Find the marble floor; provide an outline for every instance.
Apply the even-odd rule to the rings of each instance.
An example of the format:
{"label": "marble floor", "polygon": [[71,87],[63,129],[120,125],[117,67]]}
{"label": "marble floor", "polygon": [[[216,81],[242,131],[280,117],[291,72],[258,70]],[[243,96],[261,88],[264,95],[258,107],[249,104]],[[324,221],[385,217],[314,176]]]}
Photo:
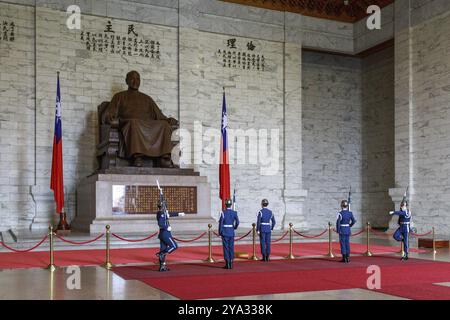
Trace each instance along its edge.
{"label": "marble floor", "polygon": [[[126,281],[112,272],[99,266],[97,267],[75,267],[59,268],[53,272],[43,269],[36,268],[30,269],[0,270],[0,300],[7,300],[16,299],[63,300],[79,299],[84,300],[139,300],[143,299],[150,300],[171,300],[177,298],[136,280],[130,280]],[[347,289],[345,290],[337,290],[264,295],[250,296],[228,297],[223,299],[248,299],[309,300],[313,299],[326,300],[395,300],[403,298],[363,289]],[[411,253],[410,257],[425,259],[450,262],[450,249],[439,249],[435,256],[431,252],[423,253]],[[395,244],[389,239],[377,239],[373,242],[378,244],[391,245]],[[77,288],[75,278],[79,274],[79,288]],[[444,286],[450,286],[450,283],[439,283]]]}

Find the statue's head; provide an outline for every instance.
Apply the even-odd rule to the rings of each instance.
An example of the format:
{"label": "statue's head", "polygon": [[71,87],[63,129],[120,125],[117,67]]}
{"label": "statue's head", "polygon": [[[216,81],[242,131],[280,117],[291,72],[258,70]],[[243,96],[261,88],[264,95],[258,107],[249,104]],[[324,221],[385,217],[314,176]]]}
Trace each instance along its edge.
{"label": "statue's head", "polygon": [[140,74],[136,71],[133,70],[133,71],[128,72],[126,76],[126,84],[128,85],[129,89],[138,90],[140,85]]}

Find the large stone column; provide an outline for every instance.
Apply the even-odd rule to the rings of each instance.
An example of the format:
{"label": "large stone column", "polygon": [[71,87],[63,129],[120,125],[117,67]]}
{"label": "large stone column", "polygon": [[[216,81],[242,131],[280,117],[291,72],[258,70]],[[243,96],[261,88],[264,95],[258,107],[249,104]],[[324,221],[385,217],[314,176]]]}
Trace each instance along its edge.
{"label": "large stone column", "polygon": [[284,65],[284,144],[284,185],[283,196],[285,204],[285,215],[283,223],[283,229],[289,228],[289,223],[293,223],[295,227],[304,229],[307,225],[305,217],[303,213],[303,205],[307,195],[307,191],[303,189],[302,156],[302,108],[301,95],[302,81],[301,64],[302,58],[301,33],[300,29],[301,25],[297,15],[286,13],[285,26]]}
{"label": "large stone column", "polygon": [[[414,192],[413,177],[413,159],[412,155],[413,149],[412,133],[413,127],[413,101],[412,70],[411,15],[410,0],[400,0],[395,1],[394,14],[395,28],[394,32],[395,42],[395,184],[394,188],[388,190],[397,211],[407,186],[409,186],[409,199],[410,201]],[[393,217],[390,222],[389,229],[397,228],[397,218]]]}

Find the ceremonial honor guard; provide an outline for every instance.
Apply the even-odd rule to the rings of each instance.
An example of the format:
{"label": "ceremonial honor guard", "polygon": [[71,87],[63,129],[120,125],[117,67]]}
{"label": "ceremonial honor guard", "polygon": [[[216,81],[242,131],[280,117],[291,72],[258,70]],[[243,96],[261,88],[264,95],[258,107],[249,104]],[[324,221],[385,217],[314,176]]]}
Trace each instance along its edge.
{"label": "ceremonial honor guard", "polygon": [[263,199],[261,203],[262,209],[258,212],[257,219],[257,232],[260,237],[261,253],[263,257],[262,261],[269,261],[271,241],[271,233],[276,223],[273,213],[267,207],[269,203],[267,199]]}
{"label": "ceremonial honor guard", "polygon": [[157,219],[159,228],[160,228],[158,237],[160,241],[160,251],[156,254],[159,258],[160,267],[158,271],[169,271],[166,265],[165,260],[166,255],[173,252],[179,247],[173,238],[171,232],[172,229],[169,222],[170,217],[184,216],[185,214],[184,212],[176,213],[170,213],[162,209],[164,206],[159,202],[158,207]]}
{"label": "ceremonial honor guard", "polygon": [[226,199],[225,202],[226,209],[222,211],[220,216],[219,223],[219,233],[222,238],[224,259],[225,259],[226,265],[223,267],[226,269],[232,269],[233,265],[234,253],[234,243],[235,229],[238,229],[239,221],[237,212],[231,209],[232,203],[231,199]]}
{"label": "ceremonial honor guard", "polygon": [[400,205],[400,211],[390,211],[390,215],[398,215],[399,217],[398,221],[399,227],[394,233],[393,238],[397,241],[403,241],[403,248],[404,254],[400,260],[408,260],[409,238],[410,227],[411,217],[411,213],[408,207],[408,201],[404,198]]}
{"label": "ceremonial honor guard", "polygon": [[336,229],[339,235],[340,246],[341,248],[342,258],[341,262],[348,263],[350,254],[350,242],[351,228],[356,222],[351,211],[349,211],[349,205],[347,200],[341,200],[341,210],[338,214],[336,224]]}
{"label": "ceremonial honor guard", "polygon": [[163,195],[162,190],[159,185],[159,182],[157,182],[160,193],[160,199],[158,203],[157,221],[159,228],[159,233],[158,237],[160,241],[160,251],[156,255],[159,259],[159,265],[160,263],[159,272],[169,271],[169,267],[168,269],[165,262],[166,255],[171,253],[176,250],[178,246],[172,236],[171,231],[172,229],[170,225],[169,218],[171,217],[184,216],[185,214],[184,212],[176,213],[175,212],[169,213],[166,202]]}

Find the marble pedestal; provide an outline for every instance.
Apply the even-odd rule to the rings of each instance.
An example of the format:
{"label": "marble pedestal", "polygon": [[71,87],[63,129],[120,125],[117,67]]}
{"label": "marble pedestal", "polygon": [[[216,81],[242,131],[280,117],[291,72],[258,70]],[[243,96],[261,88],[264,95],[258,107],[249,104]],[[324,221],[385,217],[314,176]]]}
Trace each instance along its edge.
{"label": "marble pedestal", "polygon": [[126,174],[111,170],[107,170],[82,179],[77,186],[77,214],[71,225],[73,229],[95,233],[105,232],[105,225],[110,225],[112,232],[125,234],[150,232],[157,229],[156,214],[140,214],[114,215],[112,209],[113,205],[112,194],[113,185],[156,186],[157,178],[164,191],[164,186],[197,186],[197,213],[171,219],[171,224],[174,230],[198,232],[207,230],[209,223],[216,224],[215,220],[211,216],[211,196],[210,187],[206,177],[202,177],[190,169],[161,169],[129,168]]}

